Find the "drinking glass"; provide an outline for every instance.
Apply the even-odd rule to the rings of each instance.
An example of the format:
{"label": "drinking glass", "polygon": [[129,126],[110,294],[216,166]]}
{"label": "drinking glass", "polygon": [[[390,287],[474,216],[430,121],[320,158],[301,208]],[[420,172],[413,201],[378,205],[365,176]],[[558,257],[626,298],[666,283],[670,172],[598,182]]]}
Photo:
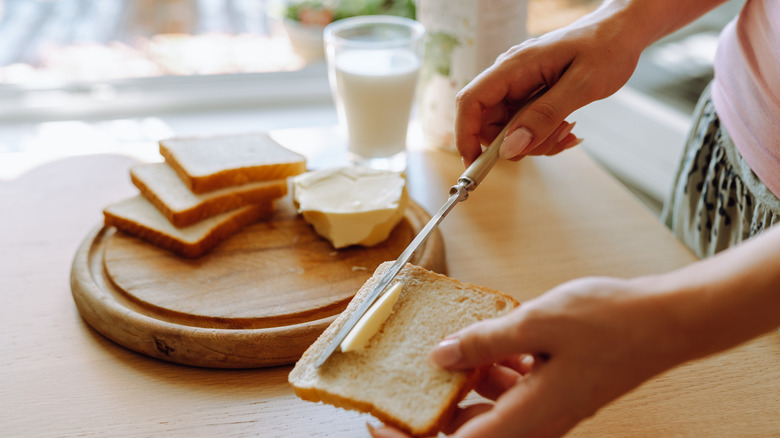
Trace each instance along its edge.
{"label": "drinking glass", "polygon": [[340,123],[346,128],[349,159],[352,163],[377,169],[403,171],[406,167],[406,147],[407,131],[424,49],[424,26],[415,20],[401,17],[374,15],[348,18],[331,23],[324,29],[324,40],[330,85],[333,93]]}

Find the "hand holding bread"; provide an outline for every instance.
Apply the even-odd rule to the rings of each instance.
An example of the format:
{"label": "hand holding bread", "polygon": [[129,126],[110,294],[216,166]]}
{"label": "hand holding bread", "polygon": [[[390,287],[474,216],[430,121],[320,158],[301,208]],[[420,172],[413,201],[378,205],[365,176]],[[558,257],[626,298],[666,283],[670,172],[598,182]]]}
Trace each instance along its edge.
{"label": "hand holding bread", "polygon": [[[476,404],[457,411],[445,429],[456,437],[556,437],[564,435],[581,421],[593,415],[603,406],[679,362],[680,351],[672,340],[679,337],[659,304],[647,285],[631,280],[608,278],[582,278],[565,283],[498,318],[478,323],[453,333],[429,352],[431,361],[444,369],[461,370],[484,369],[476,388],[478,393],[492,402]],[[400,429],[385,427],[374,430],[373,437],[407,437]]]}

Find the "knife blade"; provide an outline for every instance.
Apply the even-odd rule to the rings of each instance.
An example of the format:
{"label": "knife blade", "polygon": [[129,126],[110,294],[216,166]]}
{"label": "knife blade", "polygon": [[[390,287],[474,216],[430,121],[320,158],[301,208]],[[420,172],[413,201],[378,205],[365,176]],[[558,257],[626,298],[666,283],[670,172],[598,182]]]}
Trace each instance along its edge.
{"label": "knife blade", "polygon": [[381,278],[377,284],[349,317],[323,350],[315,364],[315,368],[320,368],[335,351],[358,322],[371,306],[388,288],[403,267],[411,258],[414,253],[427,239],[433,231],[456,204],[466,200],[470,192],[476,188],[484,179],[499,159],[499,149],[506,135],[508,129],[521,112],[542,93],[537,93],[519,109],[486,149],[479,156],[461,175],[450,189],[448,199],[438,211],[433,216]]}

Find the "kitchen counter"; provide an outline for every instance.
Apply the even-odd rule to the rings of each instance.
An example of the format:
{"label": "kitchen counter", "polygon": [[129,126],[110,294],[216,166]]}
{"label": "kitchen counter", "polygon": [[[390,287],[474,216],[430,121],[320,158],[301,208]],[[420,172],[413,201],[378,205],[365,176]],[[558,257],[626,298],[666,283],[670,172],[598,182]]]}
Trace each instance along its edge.
{"label": "kitchen counter", "polygon": [[[314,436],[367,437],[365,422],[377,423],[371,417],[297,399],[286,381],[291,366],[243,370],[215,370],[176,365],[140,355],[115,344],[91,329],[80,317],[71,298],[69,280],[72,257],[87,233],[102,220],[102,207],[136,192],[126,172],[139,158],[118,154],[90,154],[42,163],[8,180],[0,180],[0,254],[2,345],[0,364],[0,422],[3,436],[262,436],[307,437]],[[518,163],[500,162],[468,201],[456,207],[441,225],[450,277],[502,290],[523,301],[565,281],[587,275],[633,276],[663,272],[691,263],[695,258],[627,190],[592,161],[582,150],[572,150],[554,157],[526,159]],[[650,381],[610,405],[572,431],[571,436],[780,436],[780,334],[774,332],[721,354],[678,367]],[[439,207],[462,169],[459,158],[446,152],[415,148],[410,151],[408,176],[412,198],[431,213]],[[308,148],[314,163],[331,156],[305,139],[318,138],[324,148],[333,132],[303,129],[278,132],[277,138],[288,146]]]}

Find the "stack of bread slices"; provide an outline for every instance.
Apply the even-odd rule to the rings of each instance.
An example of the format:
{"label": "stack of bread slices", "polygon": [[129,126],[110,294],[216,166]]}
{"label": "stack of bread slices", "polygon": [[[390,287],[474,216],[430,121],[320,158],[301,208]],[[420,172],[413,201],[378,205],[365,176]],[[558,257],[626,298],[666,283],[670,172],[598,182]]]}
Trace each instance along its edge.
{"label": "stack of bread slices", "polygon": [[268,217],[273,213],[275,201],[288,193],[288,178],[302,173],[307,169],[304,157],[281,146],[265,133],[208,137],[176,138],[160,141],[160,152],[165,162],[136,165],[130,169],[130,178],[141,194],[107,206],[104,211],[105,226],[112,226],[158,246],[188,258],[199,257],[210,250],[223,240],[253,222]]}

